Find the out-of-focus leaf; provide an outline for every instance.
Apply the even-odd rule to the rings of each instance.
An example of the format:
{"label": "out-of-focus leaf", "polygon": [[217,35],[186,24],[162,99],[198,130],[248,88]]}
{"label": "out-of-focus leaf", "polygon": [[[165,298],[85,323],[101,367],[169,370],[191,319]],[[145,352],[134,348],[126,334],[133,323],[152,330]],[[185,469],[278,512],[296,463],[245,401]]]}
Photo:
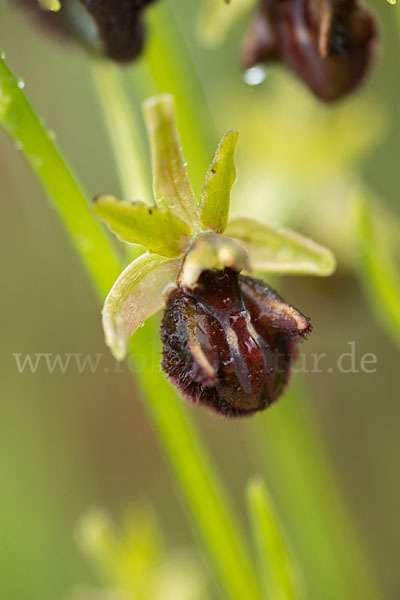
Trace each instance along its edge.
{"label": "out-of-focus leaf", "polygon": [[92,562],[102,577],[103,582],[110,587],[96,591],[89,588],[77,588],[69,600],[166,600],[204,600],[208,597],[206,580],[197,556],[191,551],[184,549],[173,549],[166,552],[162,533],[154,513],[146,505],[137,509],[129,510],[120,527],[116,527],[105,511],[99,508],[91,508],[81,519],[77,528],[77,537],[79,545]]}
{"label": "out-of-focus leaf", "polygon": [[143,110],[151,146],[153,173],[153,189],[155,199],[158,205],[175,214],[187,222],[196,226],[199,220],[199,205],[188,178],[185,163],[182,155],[179,138],[176,128],[174,100],[170,94],[164,94],[146,100],[143,105]]}
{"label": "out-of-focus leaf", "polygon": [[83,585],[79,585],[72,590],[65,598],[65,600],[132,600],[132,598],[125,592],[121,590],[112,588],[98,589],[92,586]]}
{"label": "out-of-focus leaf", "polygon": [[105,195],[96,197],[92,205],[92,212],[107,224],[111,231],[115,233],[120,240],[131,243],[143,245],[150,251],[168,257],[175,257],[182,253],[188,243],[190,231],[188,224],[173,214],[159,208],[150,206],[141,202],[123,202],[112,196]]}
{"label": "out-of-focus leaf", "polygon": [[379,219],[381,213],[377,211],[372,212],[368,198],[365,193],[359,192],[354,199],[355,205],[355,214],[356,240],[358,255],[358,272],[366,294],[373,312],[383,328],[396,344],[400,346],[400,272],[387,244],[387,236],[383,236],[382,223],[374,222]]}
{"label": "out-of-focus leaf", "polygon": [[106,341],[113,354],[118,360],[122,360],[126,355],[128,340],[136,330],[145,320],[164,306],[164,297],[166,289],[175,281],[180,265],[180,261],[146,253],[142,255],[130,264],[121,274],[114,284],[105,301],[103,312],[103,325]]}
{"label": "out-of-focus leaf", "polygon": [[208,228],[212,228],[217,233],[221,233],[225,230],[228,220],[230,204],[230,196],[232,187],[236,179],[236,171],[234,163],[234,158],[239,136],[238,132],[230,131],[223,136],[216,151],[214,159],[207,172],[204,186],[201,193],[201,220],[203,225]]}
{"label": "out-of-focus leaf", "polygon": [[244,217],[237,217],[231,219],[225,231],[226,235],[238,239],[245,244],[248,250],[251,269],[257,272],[265,272],[287,274],[304,274],[322,276],[328,276],[334,272],[336,264],[335,258],[330,250],[297,233],[287,229],[272,227]]}
{"label": "out-of-focus leaf", "polygon": [[197,27],[198,35],[203,44],[210,47],[215,47],[221,44],[224,40],[228,31],[241,14],[250,9],[255,4],[255,0],[232,0],[230,3],[225,0],[203,0],[203,4],[199,15]]}
{"label": "out-of-focus leaf", "polygon": [[99,508],[92,508],[83,516],[77,527],[77,536],[79,545],[105,579],[108,584],[126,594],[126,598],[133,598],[137,600],[146,600],[154,597],[155,577],[155,570],[161,561],[164,549],[160,530],[152,512],[144,507],[128,514],[121,528],[117,528],[111,520],[107,512]]}
{"label": "out-of-focus leaf", "polygon": [[207,269],[223,270],[227,267],[231,268],[239,272],[242,270],[248,270],[248,254],[246,248],[236,240],[212,233],[207,233],[197,237],[184,258],[183,265],[178,278],[180,284],[191,289],[195,286],[202,272]]}
{"label": "out-of-focus leaf", "polygon": [[265,594],[265,598],[276,600],[298,600],[303,597],[302,588],[299,584],[299,576],[284,536],[277,516],[265,485],[261,479],[255,478],[249,482],[246,491],[247,501],[253,535],[258,555],[260,576],[263,582]]}

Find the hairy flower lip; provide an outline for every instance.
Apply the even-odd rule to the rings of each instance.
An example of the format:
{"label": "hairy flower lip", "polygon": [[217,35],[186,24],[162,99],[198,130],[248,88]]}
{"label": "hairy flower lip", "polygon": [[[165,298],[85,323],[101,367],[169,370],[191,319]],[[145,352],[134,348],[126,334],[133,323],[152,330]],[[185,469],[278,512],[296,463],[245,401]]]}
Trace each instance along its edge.
{"label": "hairy flower lip", "polygon": [[251,415],[275,402],[284,389],[289,379],[291,367],[296,355],[297,342],[308,336],[312,328],[309,320],[262,282],[226,268],[222,271],[203,271],[197,286],[186,291],[178,286],[169,292],[161,328],[163,347],[162,367],[172,382],[191,403],[206,405],[212,410],[225,416],[238,416]]}

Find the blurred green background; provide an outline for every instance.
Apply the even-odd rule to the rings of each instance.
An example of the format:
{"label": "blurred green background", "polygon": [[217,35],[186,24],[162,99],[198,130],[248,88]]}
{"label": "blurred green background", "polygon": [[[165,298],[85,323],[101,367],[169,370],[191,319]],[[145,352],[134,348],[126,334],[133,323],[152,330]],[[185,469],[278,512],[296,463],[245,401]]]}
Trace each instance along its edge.
{"label": "blurred green background", "polygon": [[[395,58],[400,52],[396,8],[377,0],[372,8],[379,16],[382,45],[371,80],[354,96],[330,107],[322,107],[288,74],[272,67],[260,87],[245,85],[239,64],[239,43],[251,16],[245,12],[219,48],[205,48],[195,34],[199,3],[194,0],[169,2],[168,13],[188,50],[175,69],[197,79],[195,93],[185,99],[191,110],[185,116],[177,105],[185,153],[197,190],[205,161],[212,159],[218,137],[228,128],[238,129],[241,135],[237,162],[239,177],[234,193],[233,209],[276,224],[290,224],[337,252],[339,271],[330,279],[292,278],[273,281],[284,297],[313,319],[314,332],[302,352],[328,354],[319,372],[296,376],[302,396],[290,395],[264,414],[245,421],[223,421],[195,407],[191,409],[236,500],[240,514],[244,514],[243,486],[254,471],[265,475],[290,536],[292,519],[301,520],[304,506],[296,506],[297,487],[309,485],[301,470],[285,474],[289,487],[284,491],[275,472],[274,437],[285,433],[285,414],[290,419],[291,403],[300,402],[307,415],[314,420],[372,572],[385,599],[398,599],[400,591],[398,559],[400,551],[399,398],[396,382],[398,349],[379,327],[366,302],[353,269],[355,260],[350,196],[356,181],[365,182],[393,228],[388,234],[397,244],[399,120],[397,115],[400,86]],[[104,345],[98,303],[58,218],[50,209],[42,191],[8,138],[0,131],[0,174],[3,215],[0,223],[2,336],[0,426],[0,598],[20,600],[67,598],[79,584],[98,584],[98,578],[78,546],[74,532],[81,515],[91,506],[101,505],[117,520],[128,507],[149,502],[157,514],[169,548],[193,546],[193,537],[127,366],[117,367]],[[92,75],[91,59],[76,44],[56,43],[37,29],[25,15],[0,0],[0,45],[14,71],[23,77],[30,100],[45,119],[91,196],[99,192],[122,193]],[[13,353],[103,354],[96,374],[70,366],[63,375],[57,367],[52,374],[41,364],[36,373],[19,373]],[[354,340],[357,360],[366,352],[377,355],[376,373],[327,371]],[[124,71],[123,76],[137,116],[143,94],[143,63]],[[289,452],[301,452],[289,435],[278,443]],[[205,122],[208,129],[197,147],[192,133],[201,130]],[[147,155],[147,142],[143,136],[143,153]],[[318,570],[318,555],[311,558]]]}

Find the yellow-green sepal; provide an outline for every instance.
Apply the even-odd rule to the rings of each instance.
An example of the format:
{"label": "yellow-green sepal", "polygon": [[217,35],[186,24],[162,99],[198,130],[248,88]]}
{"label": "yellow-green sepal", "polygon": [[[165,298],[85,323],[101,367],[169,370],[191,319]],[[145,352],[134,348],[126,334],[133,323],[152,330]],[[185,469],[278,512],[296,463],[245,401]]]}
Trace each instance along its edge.
{"label": "yellow-green sepal", "polygon": [[146,100],[143,105],[143,111],[150,142],[152,160],[153,180],[153,193],[157,205],[174,214],[191,225],[194,230],[198,228],[200,212],[199,202],[196,198],[187,175],[186,164],[183,158],[179,137],[176,127],[174,99],[170,94],[164,94]]}
{"label": "yellow-green sepal", "polygon": [[115,282],[105,301],[102,313],[103,319],[103,326],[106,342],[117,360],[122,360],[126,354],[129,339],[144,321],[163,307],[165,302],[165,295],[168,289],[174,285],[182,261],[165,258],[154,254],[145,253],[128,265]]}
{"label": "yellow-green sepal", "polygon": [[95,215],[107,224],[110,229],[122,241],[135,244],[140,244],[150,251],[168,257],[175,257],[180,255],[188,244],[190,233],[190,228],[188,224],[175,215],[160,208],[140,202],[123,202],[110,195],[100,195],[95,198],[92,205],[92,210]]}
{"label": "yellow-green sepal", "polygon": [[267,273],[326,276],[330,275],[335,271],[336,263],[334,255],[330,250],[306,237],[288,229],[269,226],[245,217],[236,217],[231,219],[225,231],[226,235],[239,240],[245,245],[249,252],[251,269],[256,272]]}

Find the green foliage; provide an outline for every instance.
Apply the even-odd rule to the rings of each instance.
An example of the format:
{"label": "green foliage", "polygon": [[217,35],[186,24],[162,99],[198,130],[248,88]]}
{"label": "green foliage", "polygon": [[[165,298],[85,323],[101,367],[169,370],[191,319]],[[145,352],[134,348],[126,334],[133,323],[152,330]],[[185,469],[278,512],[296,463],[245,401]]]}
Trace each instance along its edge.
{"label": "green foliage", "polygon": [[104,295],[108,292],[120,269],[119,259],[110,240],[105,236],[100,225],[94,220],[88,208],[88,202],[82,189],[56,146],[52,137],[34,111],[26,98],[21,81],[11,73],[3,58],[0,58],[0,123],[12,138],[15,147],[21,151],[38,179],[46,190],[50,200],[60,216],[65,227],[91,278],[99,292]]}
{"label": "green foliage", "polygon": [[[102,112],[113,151],[124,200],[140,200],[154,205],[150,183],[150,171],[145,155],[138,147],[141,141],[139,118],[131,108],[116,67],[108,61],[97,59],[92,68],[92,72],[98,99],[101,105]],[[109,110],[110,105],[114,108]]]}
{"label": "green foliage", "polygon": [[[204,600],[208,597],[205,579],[201,571],[198,557],[187,549],[167,550],[160,527],[154,514],[147,508],[131,510],[126,514],[118,530],[107,513],[99,508],[90,509],[82,518],[77,528],[77,537],[79,545],[93,564],[108,593],[130,600]],[[80,594],[85,599],[90,596],[88,592]],[[101,589],[96,592],[101,595]]]}
{"label": "green foliage", "polygon": [[371,202],[366,193],[361,190],[354,199],[355,207],[355,233],[358,273],[371,308],[378,321],[386,332],[399,347],[400,345],[400,272],[388,244],[388,228],[386,224],[379,226],[383,219],[379,212],[371,206]]}
{"label": "green foliage", "polygon": [[199,39],[207,46],[214,47],[219,46],[223,42],[228,31],[242,14],[250,10],[255,3],[255,0],[236,0],[233,2],[224,2],[221,0],[202,0],[202,5],[198,20],[197,28]]}
{"label": "green foliage", "polygon": [[298,577],[298,569],[295,565],[283,533],[280,528],[279,521],[265,485],[261,479],[255,477],[249,483],[246,489],[248,509],[251,522],[254,541],[257,549],[259,564],[259,574],[264,586],[265,598],[273,600],[298,600],[303,597],[302,589]]}

